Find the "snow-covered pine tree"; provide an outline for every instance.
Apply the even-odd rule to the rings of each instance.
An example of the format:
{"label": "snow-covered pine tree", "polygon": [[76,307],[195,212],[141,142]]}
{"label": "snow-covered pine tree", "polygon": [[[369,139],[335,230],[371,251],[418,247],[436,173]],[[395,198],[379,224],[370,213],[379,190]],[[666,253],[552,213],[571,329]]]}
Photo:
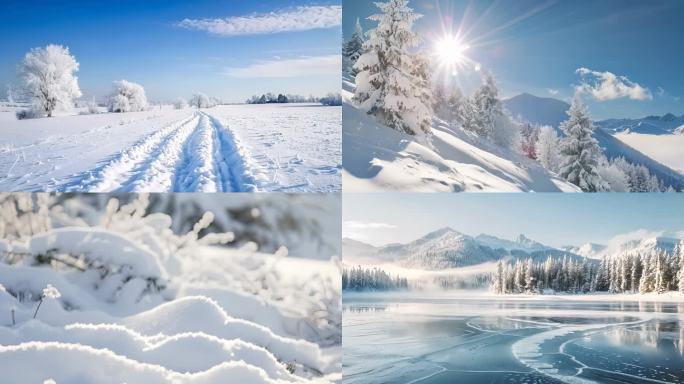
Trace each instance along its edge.
{"label": "snow-covered pine tree", "polygon": [[408,0],[390,0],[375,3],[382,13],[370,16],[369,19],[378,22],[378,27],[369,31],[368,37],[363,46],[364,53],[359,57],[354,67],[357,72],[354,100],[369,114],[377,116],[388,126],[399,131],[413,135],[424,133],[429,135],[432,115],[431,105],[425,95],[430,95],[429,79],[415,75],[423,73],[424,65],[418,57],[409,51],[418,44],[419,38],[412,30],[413,23],[421,16],[408,7]]}
{"label": "snow-covered pine tree", "polygon": [[463,121],[462,122],[464,128],[474,132],[480,136],[485,138],[490,139],[494,136],[495,123],[499,115],[503,114],[500,100],[498,98],[498,91],[492,75],[489,73],[484,76],[482,85],[472,94],[467,105],[464,105]]}
{"label": "snow-covered pine tree", "polygon": [[632,259],[631,272],[631,278],[630,289],[632,293],[637,293],[638,289],[639,280],[641,275],[641,261],[639,255],[634,255]]}
{"label": "snow-covered pine tree", "polygon": [[494,277],[493,288],[494,293],[501,294],[505,293],[505,283],[504,268],[503,263],[500,259],[497,263],[497,267],[496,272]]}
{"label": "snow-covered pine tree", "polygon": [[663,293],[667,291],[667,281],[665,275],[665,263],[664,256],[663,252],[657,252],[655,256],[655,292],[659,294]]}
{"label": "snow-covered pine tree", "polygon": [[363,46],[364,42],[363,31],[358,18],[357,18],[354,31],[352,35],[348,41],[344,43],[342,52],[346,63],[345,68],[351,68],[352,72],[351,74],[355,77],[356,73],[353,67],[356,62],[363,52]]}
{"label": "snow-covered pine tree", "polygon": [[529,293],[530,293],[534,292],[534,288],[535,280],[533,273],[533,263],[531,258],[528,258],[526,265],[525,272],[525,291]]}
{"label": "snow-covered pine tree", "polygon": [[684,237],[677,246],[677,254],[679,265],[678,274],[677,279],[678,277],[678,289],[680,293],[684,293]]}
{"label": "snow-covered pine tree", "polygon": [[642,294],[653,292],[655,285],[655,263],[653,257],[646,255],[643,259],[643,267],[642,274],[639,285],[639,293]]}
{"label": "snow-covered pine tree", "polygon": [[598,173],[598,161],[601,151],[597,141],[593,136],[594,127],[585,107],[580,98],[576,95],[567,113],[570,118],[559,125],[565,135],[560,141],[560,158],[559,175],[587,192],[607,191],[608,186]]}

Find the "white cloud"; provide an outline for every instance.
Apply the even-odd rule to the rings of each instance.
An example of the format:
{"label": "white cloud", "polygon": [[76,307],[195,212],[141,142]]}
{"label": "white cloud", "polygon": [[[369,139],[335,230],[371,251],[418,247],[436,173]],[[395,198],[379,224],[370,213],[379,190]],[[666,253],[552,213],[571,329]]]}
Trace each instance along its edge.
{"label": "white cloud", "polygon": [[379,222],[372,222],[350,221],[345,221],[343,226],[347,229],[393,229],[398,227],[392,224]]}
{"label": "white cloud", "polygon": [[639,230],[617,235],[612,238],[608,241],[607,248],[610,250],[619,250],[620,246],[631,241],[637,241],[649,238],[663,236],[665,232],[661,231],[651,231],[644,229],[639,229]]}
{"label": "white cloud", "polygon": [[327,56],[303,57],[303,58],[279,60],[266,60],[243,67],[233,67],[225,68],[224,73],[226,76],[240,78],[271,78],[294,77],[299,77],[324,74],[339,74],[341,71],[341,55],[325,55]]}
{"label": "white cloud", "polygon": [[559,90],[555,89],[553,89],[549,88],[548,90],[547,88],[547,92],[551,95],[556,96],[559,94]]}
{"label": "white cloud", "polygon": [[577,88],[577,91],[591,95],[595,100],[602,101],[613,100],[623,98],[628,98],[634,100],[652,100],[653,97],[649,89],[631,81],[626,76],[619,76],[609,72],[599,72],[583,67],[576,70],[576,73],[582,77],[583,81]]}
{"label": "white cloud", "polygon": [[271,12],[223,18],[205,19],[185,19],[175,24],[183,28],[202,31],[221,36],[231,36],[265,34],[295,31],[302,31],[321,28],[335,27],[341,25],[342,9],[338,4],[329,6],[301,6],[287,10],[280,10]]}

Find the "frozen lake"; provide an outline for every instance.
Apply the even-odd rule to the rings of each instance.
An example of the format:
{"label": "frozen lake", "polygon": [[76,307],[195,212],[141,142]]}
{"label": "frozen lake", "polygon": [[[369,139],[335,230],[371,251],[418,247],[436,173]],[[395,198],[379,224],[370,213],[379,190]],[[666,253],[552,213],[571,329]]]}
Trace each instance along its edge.
{"label": "frozen lake", "polygon": [[517,297],[402,293],[345,294],[343,316],[344,351],[343,364],[344,383],[421,383],[425,384],[466,383],[684,383],[684,302],[648,302],[622,298],[542,297]]}

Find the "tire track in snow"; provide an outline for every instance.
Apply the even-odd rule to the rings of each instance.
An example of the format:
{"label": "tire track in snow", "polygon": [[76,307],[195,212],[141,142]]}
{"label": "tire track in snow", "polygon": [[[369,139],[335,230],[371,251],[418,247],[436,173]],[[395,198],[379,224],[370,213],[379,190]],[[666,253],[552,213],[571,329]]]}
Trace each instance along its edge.
{"label": "tire track in snow", "polygon": [[217,192],[222,192],[226,191],[223,187],[223,177],[220,173],[220,168],[214,161],[215,144],[214,129],[209,119],[206,115],[201,113],[199,119],[197,127],[187,142],[183,149],[183,158],[177,170],[173,190],[178,191]]}
{"label": "tire track in snow", "polygon": [[147,163],[157,155],[171,138],[180,130],[189,124],[196,118],[195,113],[189,117],[175,122],[145,137],[130,148],[121,152],[118,156],[111,160],[94,172],[92,171],[87,172],[87,176],[82,177],[80,182],[67,189],[76,191],[103,192],[118,190],[123,190],[127,180],[133,177]]}
{"label": "tire track in snow", "polygon": [[197,111],[187,118],[175,122],[144,138],[95,171],[89,171],[80,179],[84,181],[74,183],[71,189],[83,191],[102,192],[112,191],[131,192],[247,192],[256,191],[256,181],[245,165],[244,154],[231,132],[215,118],[201,111]]}

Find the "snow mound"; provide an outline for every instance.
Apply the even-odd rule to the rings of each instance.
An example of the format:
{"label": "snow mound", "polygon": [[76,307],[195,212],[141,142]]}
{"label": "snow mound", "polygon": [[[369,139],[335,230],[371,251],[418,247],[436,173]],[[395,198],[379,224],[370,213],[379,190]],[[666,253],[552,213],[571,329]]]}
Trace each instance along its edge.
{"label": "snow mound", "polygon": [[351,92],[344,91],[343,113],[344,117],[343,136],[344,167],[343,174],[345,190],[352,192],[389,190],[406,191],[473,191],[506,191],[510,192],[555,191],[580,191],[575,186],[551,174],[536,162],[505,149],[470,136],[467,132],[451,129],[438,122],[432,129],[432,143],[425,143],[416,138],[381,125],[371,116],[354,106]]}

